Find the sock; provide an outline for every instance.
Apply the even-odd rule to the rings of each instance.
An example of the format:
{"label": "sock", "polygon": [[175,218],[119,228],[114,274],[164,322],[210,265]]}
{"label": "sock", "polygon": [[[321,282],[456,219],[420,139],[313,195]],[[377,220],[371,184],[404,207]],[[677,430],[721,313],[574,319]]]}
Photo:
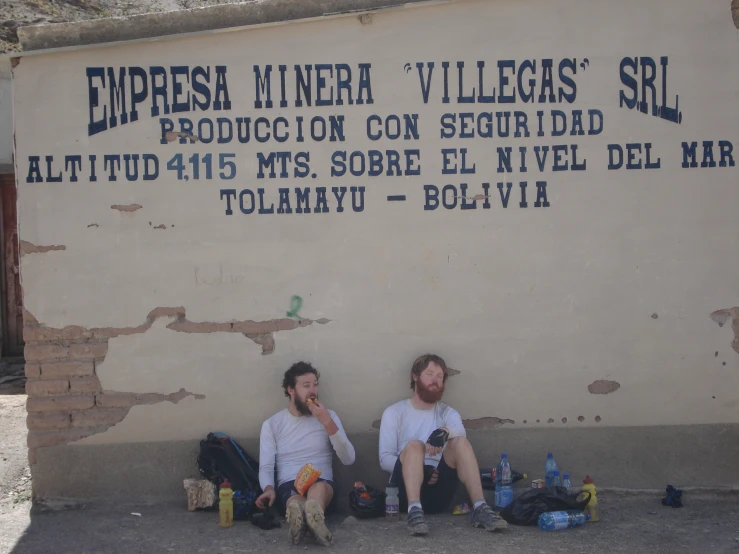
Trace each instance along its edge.
{"label": "sock", "polygon": [[473,510],[487,503],[486,502],[483,498],[482,500],[475,501],[473,504]]}
{"label": "sock", "polygon": [[414,502],[409,502],[408,509],[409,513],[413,507],[418,507],[416,508],[422,509],[422,505],[421,505],[420,501],[412,501]]}

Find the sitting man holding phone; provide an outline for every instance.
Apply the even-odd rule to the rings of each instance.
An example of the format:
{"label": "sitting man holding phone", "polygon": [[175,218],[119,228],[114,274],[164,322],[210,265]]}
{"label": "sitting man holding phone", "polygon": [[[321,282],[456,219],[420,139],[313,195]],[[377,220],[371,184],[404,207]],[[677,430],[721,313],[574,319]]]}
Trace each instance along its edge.
{"label": "sitting man holding phone", "polygon": [[414,392],[411,398],[392,405],[384,411],[381,421],[379,443],[380,466],[391,475],[390,481],[399,487],[401,508],[408,506],[408,531],[413,535],[426,535],[429,531],[423,513],[438,513],[447,509],[451,503],[460,480],[464,484],[473,506],[471,525],[493,531],[507,528],[507,523],[494,512],[484,499],[477,458],[469,441],[459,413],[441,401],[449,369],[443,359],[433,354],[426,354],[415,360],[411,369],[411,388]]}

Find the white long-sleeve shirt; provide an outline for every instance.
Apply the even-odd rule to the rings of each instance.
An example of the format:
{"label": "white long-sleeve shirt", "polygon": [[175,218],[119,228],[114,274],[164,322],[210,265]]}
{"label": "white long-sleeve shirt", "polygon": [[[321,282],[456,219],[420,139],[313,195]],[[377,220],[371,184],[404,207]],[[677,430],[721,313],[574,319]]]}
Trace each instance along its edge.
{"label": "white long-sleeve shirt", "polygon": [[263,423],[260,435],[260,459],[259,476],[260,486],[264,489],[268,486],[275,487],[275,465],[277,469],[278,485],[295,479],[300,468],[309,463],[322,472],[321,479],[333,480],[332,465],[332,448],[344,465],[352,465],[355,459],[355,451],[346,434],[338,417],[334,411],[328,410],[330,416],[339,430],[330,437],[323,425],[314,416],[305,416],[297,417],[291,414],[288,409],[284,409],[268,419]]}
{"label": "white long-sleeve shirt", "polygon": [[[433,408],[422,410],[415,408],[409,398],[392,405],[385,410],[381,420],[379,442],[379,457],[381,468],[387,472],[392,473],[400,453],[411,440],[419,440],[425,443],[433,431],[444,426],[450,431],[449,438],[466,437],[466,432],[458,412],[444,403],[437,402]],[[426,455],[424,461],[426,465],[438,466],[442,453],[433,457]]]}

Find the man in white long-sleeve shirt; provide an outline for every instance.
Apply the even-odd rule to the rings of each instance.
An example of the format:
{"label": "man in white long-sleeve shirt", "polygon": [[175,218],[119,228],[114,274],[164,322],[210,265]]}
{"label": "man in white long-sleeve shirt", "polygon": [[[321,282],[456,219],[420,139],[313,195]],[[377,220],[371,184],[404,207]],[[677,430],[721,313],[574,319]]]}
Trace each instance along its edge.
{"label": "man in white long-sleeve shirt", "polygon": [[449,369],[443,359],[433,354],[426,354],[415,360],[411,370],[411,388],[414,392],[410,399],[398,402],[385,410],[381,420],[379,444],[380,467],[391,474],[390,481],[400,488],[401,509],[408,505],[408,531],[414,535],[425,535],[429,533],[423,512],[436,513],[446,510],[451,503],[459,482],[463,483],[473,504],[472,525],[491,531],[507,528],[507,523],[494,513],[484,499],[477,459],[469,441],[459,413],[441,401]]}
{"label": "man in white long-sleeve shirt", "polygon": [[[334,495],[332,464],[333,451],[344,465],[352,465],[355,459],[355,451],[346,434],[336,413],[326,408],[318,399],[318,381],[320,374],[310,363],[298,362],[285,372],[283,383],[284,394],[290,398],[290,405],[264,422],[260,433],[260,464],[259,475],[260,485],[264,492],[255,503],[262,509],[273,505],[278,494],[286,510],[286,518],[290,526],[289,537],[293,544],[298,544],[308,528],[319,544],[326,546],[330,545],[332,537],[324,522],[324,513]],[[300,469],[309,462],[322,473],[320,477],[302,496],[295,490],[294,483]],[[275,488],[275,472],[277,481]]]}

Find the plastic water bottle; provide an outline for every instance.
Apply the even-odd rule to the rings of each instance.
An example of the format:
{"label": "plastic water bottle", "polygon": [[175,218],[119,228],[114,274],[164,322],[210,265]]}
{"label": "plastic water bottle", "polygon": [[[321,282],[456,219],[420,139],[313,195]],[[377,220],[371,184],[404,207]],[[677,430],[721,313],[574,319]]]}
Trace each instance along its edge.
{"label": "plastic water bottle", "polygon": [[559,469],[556,462],[553,457],[553,453],[547,453],[547,459],[545,465],[545,483],[547,487],[552,486],[552,479],[555,471],[558,471]]}
{"label": "plastic water bottle", "polygon": [[557,487],[561,486],[560,476],[558,470],[555,470],[552,477],[551,482],[551,486],[553,487]]}
{"label": "plastic water bottle", "polygon": [[233,491],[230,483],[228,480],[224,480],[220,485],[219,498],[219,519],[218,517],[219,526],[224,527],[231,527],[233,524]]}
{"label": "plastic water bottle", "polygon": [[513,501],[512,479],[510,463],[507,458],[507,454],[503,453],[500,461],[496,470],[495,504],[497,508],[505,508]]}
{"label": "plastic water bottle", "polygon": [[399,488],[390,482],[386,488],[385,511],[386,521],[391,522],[397,522],[399,519]]}
{"label": "plastic water bottle", "polygon": [[570,479],[569,474],[564,474],[564,478],[562,486],[566,489],[567,489],[568,493],[572,493],[572,487]]}
{"label": "plastic water bottle", "polygon": [[567,511],[545,512],[540,515],[538,522],[539,528],[545,531],[561,530],[578,526],[585,524],[589,516],[580,511],[572,510]]}

